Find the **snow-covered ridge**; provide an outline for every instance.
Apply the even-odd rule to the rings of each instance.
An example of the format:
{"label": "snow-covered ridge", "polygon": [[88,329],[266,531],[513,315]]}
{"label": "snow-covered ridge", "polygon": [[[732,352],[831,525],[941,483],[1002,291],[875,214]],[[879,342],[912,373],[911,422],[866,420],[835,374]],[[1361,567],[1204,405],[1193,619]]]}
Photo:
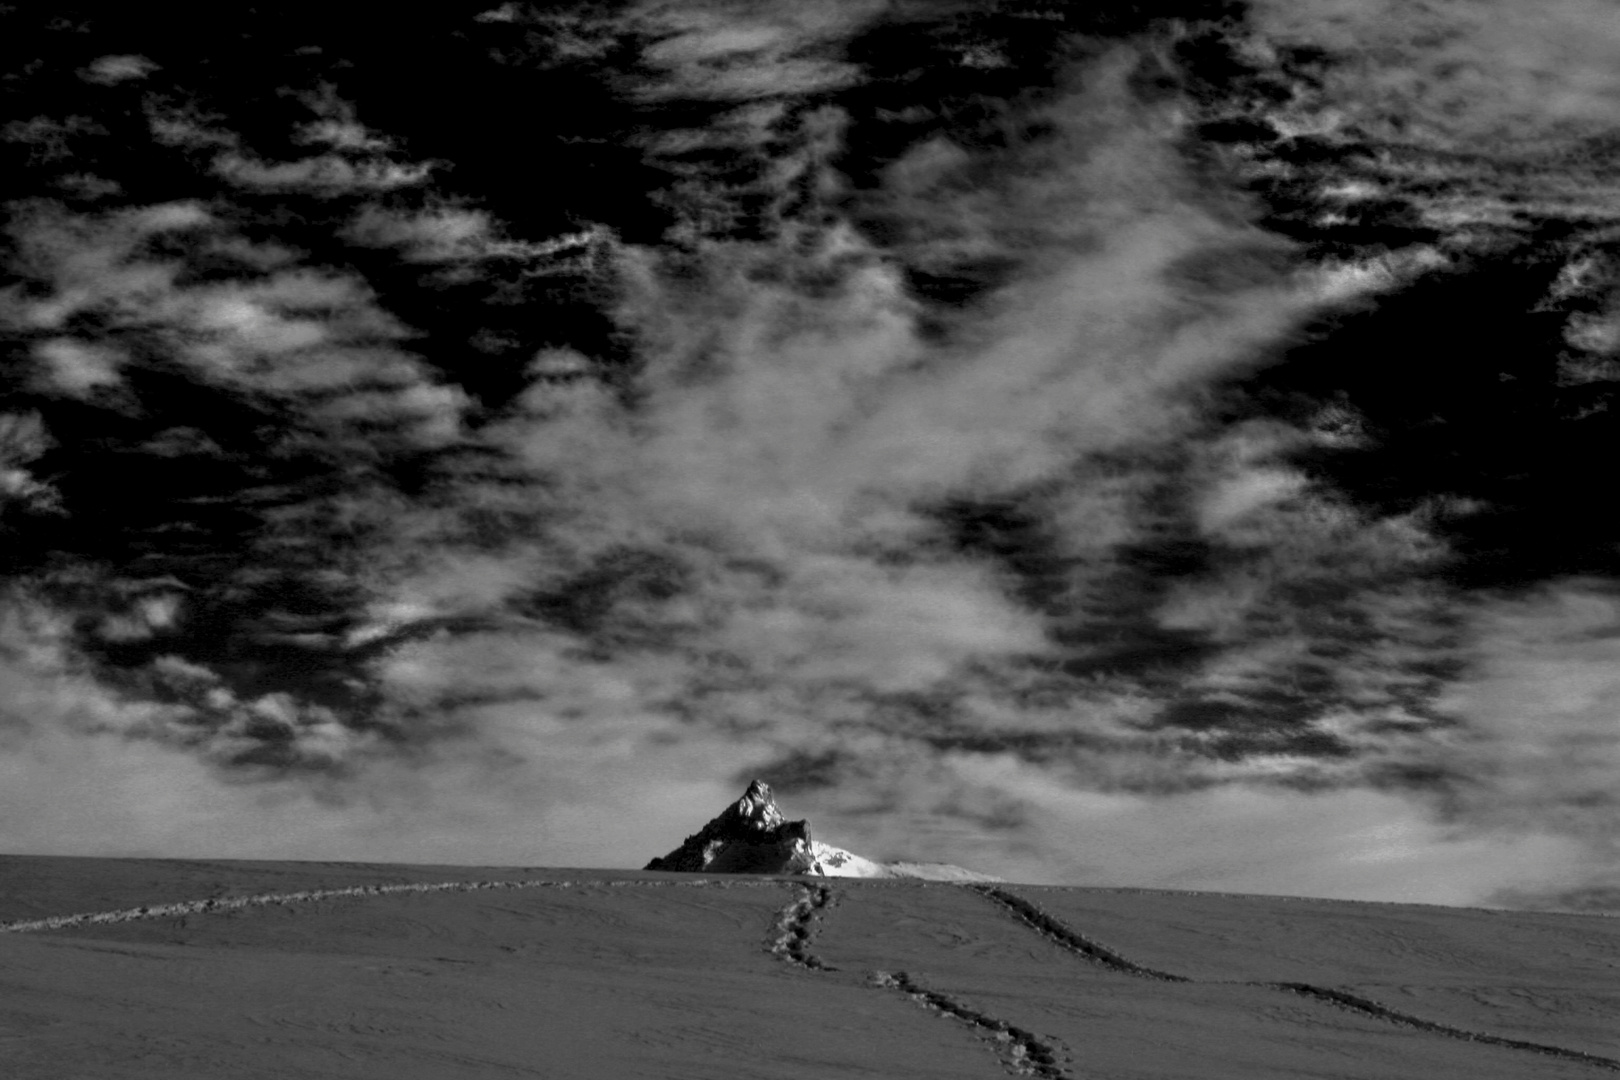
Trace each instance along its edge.
{"label": "snow-covered ridge", "polygon": [[854,878],[903,878],[958,882],[1002,880],[949,864],[900,862],[883,864],[813,839],[807,820],[788,821],[777,807],[769,786],[756,778],[737,802],[730,805],[673,851],[646,864],[648,870],[719,873],[781,873]]}

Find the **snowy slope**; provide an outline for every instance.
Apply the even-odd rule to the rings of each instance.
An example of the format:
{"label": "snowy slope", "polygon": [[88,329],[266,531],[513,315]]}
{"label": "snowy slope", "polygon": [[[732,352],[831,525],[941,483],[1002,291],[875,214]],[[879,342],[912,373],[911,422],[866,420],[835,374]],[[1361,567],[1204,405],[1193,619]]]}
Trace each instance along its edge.
{"label": "snowy slope", "polygon": [[486,1078],[752,1080],[981,1080],[1008,1075],[1063,1080],[1105,1076],[1143,1080],[1579,1080],[1619,1071],[1620,920],[1593,916],[1138,890],[475,867],[0,857],[0,1067],[8,1080],[303,1080],[480,1080]]}

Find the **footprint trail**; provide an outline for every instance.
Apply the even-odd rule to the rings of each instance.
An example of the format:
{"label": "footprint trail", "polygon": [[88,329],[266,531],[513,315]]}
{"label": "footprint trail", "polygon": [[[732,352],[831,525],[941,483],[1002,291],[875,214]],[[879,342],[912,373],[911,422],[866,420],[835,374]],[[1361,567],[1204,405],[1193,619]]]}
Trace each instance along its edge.
{"label": "footprint trail", "polygon": [[800,886],[800,894],[779,912],[773,926],[767,949],[774,955],[792,965],[809,970],[836,971],[808,950],[815,920],[836,902],[835,894],[829,886]]}
{"label": "footprint trail", "polygon": [[[1028,1031],[974,1009],[942,993],[924,988],[907,972],[872,972],[870,985],[903,993],[916,1003],[937,1014],[969,1026],[987,1044],[1010,1075],[1056,1080],[1069,1076],[1058,1063],[1056,1040],[1045,1041]],[[828,885],[800,886],[798,895],[778,912],[766,948],[779,959],[798,968],[824,972],[837,972],[812,952],[810,946],[817,922],[837,903],[838,894]]]}
{"label": "footprint trail", "polygon": [[551,880],[485,880],[353,886],[143,905],[131,908],[72,914],[0,923],[0,933],[26,933],[200,914],[215,914],[261,907],[294,905],[336,899],[362,898],[386,895],[551,888],[564,889],[598,886],[617,887],[779,887],[780,882],[764,880],[718,881],[702,878],[691,880],[621,880],[582,882]]}
{"label": "footprint trail", "polygon": [[967,885],[1039,935],[1071,953],[1113,971],[1165,981],[1216,986],[1249,986],[1281,991],[1317,1000],[1334,1007],[1396,1025],[1455,1039],[1503,1047],[1580,1062],[1613,1071],[1620,1071],[1620,1060],[1573,1049],[1453,1027],[1387,1007],[1371,999],[1329,987],[1297,982],[1215,981],[1198,980],[1138,964],[1079,933],[1030,902],[1007,891],[989,886]]}
{"label": "footprint trail", "polygon": [[947,1018],[967,1025],[990,1046],[1004,1067],[1011,1075],[1037,1077],[1043,1080],[1060,1080],[1070,1075],[1059,1063],[1060,1049],[1056,1040],[1044,1041],[1033,1033],[973,1009],[947,995],[921,987],[908,973],[877,971],[874,975],[874,985],[903,993],[922,1006]]}
{"label": "footprint trail", "polygon": [[1335,1007],[1402,1026],[1461,1040],[1493,1045],[1576,1061],[1614,1071],[1620,1071],[1620,1061],[1581,1051],[1463,1029],[1426,1020],[1416,1016],[1389,1008],[1373,1000],[1330,988],[1301,983],[1254,983],[1249,985],[1262,986],[1293,993],[1325,1002]]}
{"label": "footprint trail", "polygon": [[1012,914],[1021,922],[1041,936],[1088,961],[1112,970],[1142,977],[1171,982],[1190,982],[1187,977],[1153,969],[1130,961],[1119,954],[1080,934],[1048,915],[1033,904],[1004,890],[986,886],[967,886]]}

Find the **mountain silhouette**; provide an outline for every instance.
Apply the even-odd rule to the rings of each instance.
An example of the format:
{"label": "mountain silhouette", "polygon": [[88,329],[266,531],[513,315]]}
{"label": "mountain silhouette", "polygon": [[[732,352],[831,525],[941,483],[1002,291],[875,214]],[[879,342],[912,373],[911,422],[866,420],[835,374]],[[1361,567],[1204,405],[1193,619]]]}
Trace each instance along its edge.
{"label": "mountain silhouette", "polygon": [[729,805],[667,855],[652,859],[644,869],[656,871],[760,874],[806,874],[831,877],[898,878],[962,881],[992,881],[1000,879],[947,864],[898,862],[880,863],[813,839],[808,820],[790,821],[780,812],[768,783],[755,778],[738,801]]}

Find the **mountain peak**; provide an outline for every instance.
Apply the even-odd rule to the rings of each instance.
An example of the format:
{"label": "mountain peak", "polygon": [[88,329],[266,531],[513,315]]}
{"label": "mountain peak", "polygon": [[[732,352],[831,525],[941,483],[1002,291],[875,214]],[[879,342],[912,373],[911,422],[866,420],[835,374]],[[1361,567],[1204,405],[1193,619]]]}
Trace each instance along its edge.
{"label": "mountain peak", "polygon": [[645,869],[659,871],[725,873],[778,873],[852,877],[908,877],[957,881],[998,879],[943,864],[881,864],[812,839],[808,820],[788,821],[777,807],[769,784],[754,778],[738,801],[728,806],[668,855],[650,860]]}
{"label": "mountain peak", "polygon": [[724,810],[667,856],[653,859],[646,868],[652,870],[734,873],[810,873],[811,843],[808,821],[787,821],[777,807],[769,785],[758,779],[751,782],[741,798]]}
{"label": "mountain peak", "polygon": [[770,787],[762,780],[754,779],[749,785],[742,797],[733,808],[740,819],[761,832],[777,829],[784,825],[785,819],[776,805]]}

